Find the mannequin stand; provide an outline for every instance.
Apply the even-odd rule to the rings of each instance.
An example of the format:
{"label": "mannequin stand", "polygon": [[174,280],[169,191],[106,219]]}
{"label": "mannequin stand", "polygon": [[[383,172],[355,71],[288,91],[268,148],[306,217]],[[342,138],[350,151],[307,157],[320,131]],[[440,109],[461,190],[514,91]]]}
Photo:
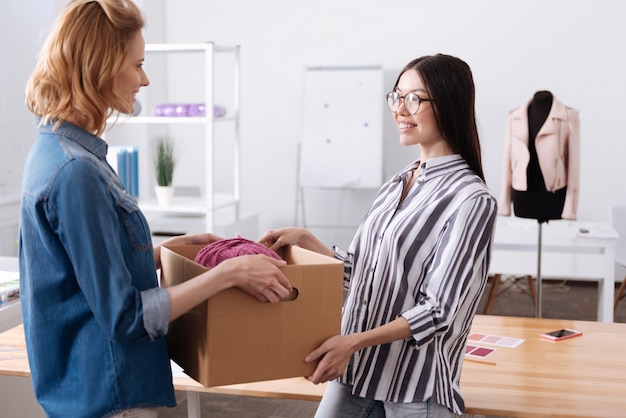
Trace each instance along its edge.
{"label": "mannequin stand", "polygon": [[538,230],[537,263],[537,272],[536,295],[536,299],[535,314],[536,318],[542,318],[542,289],[541,266],[542,240],[542,222],[538,222]]}

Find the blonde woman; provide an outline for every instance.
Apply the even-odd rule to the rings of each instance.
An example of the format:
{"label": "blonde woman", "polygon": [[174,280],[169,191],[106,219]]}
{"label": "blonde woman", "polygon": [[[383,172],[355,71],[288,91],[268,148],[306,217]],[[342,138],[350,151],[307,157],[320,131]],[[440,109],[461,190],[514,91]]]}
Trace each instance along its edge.
{"label": "blonde woman", "polygon": [[[142,67],[144,59],[143,16],[131,0],[75,0],[66,5],[41,51],[38,63],[29,80],[26,91],[26,106],[38,119],[38,135],[28,155],[24,173],[19,244],[22,310],[29,360],[36,397],[48,417],[157,417],[157,408],[176,405],[165,337],[170,321],[225,288],[236,285],[262,301],[274,302],[291,291],[291,285],[279,269],[285,262],[260,255],[231,259],[183,284],[166,289],[158,288],[156,271],[160,266],[160,246],[153,247],[149,228],[134,198],[124,190],[119,178],[106,162],[107,145],[99,136],[104,131],[107,118],[115,112],[132,113],[136,93],[150,83]],[[208,233],[172,238],[171,244],[207,244],[220,238]]]}

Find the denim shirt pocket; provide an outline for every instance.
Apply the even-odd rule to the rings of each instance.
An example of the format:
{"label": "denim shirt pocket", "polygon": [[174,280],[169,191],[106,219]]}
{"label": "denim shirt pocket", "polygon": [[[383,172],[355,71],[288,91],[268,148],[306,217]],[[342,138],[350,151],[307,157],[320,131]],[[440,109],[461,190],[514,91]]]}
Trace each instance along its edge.
{"label": "denim shirt pocket", "polygon": [[134,251],[141,251],[152,247],[152,241],[149,227],[145,218],[139,207],[135,198],[127,193],[123,188],[114,184],[110,186],[118,207],[133,250]]}

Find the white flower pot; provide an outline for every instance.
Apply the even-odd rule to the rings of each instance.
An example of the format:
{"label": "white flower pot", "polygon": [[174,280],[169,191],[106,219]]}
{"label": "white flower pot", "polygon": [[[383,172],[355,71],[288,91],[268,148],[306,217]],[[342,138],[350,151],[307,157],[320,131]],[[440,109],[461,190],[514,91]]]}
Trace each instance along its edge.
{"label": "white flower pot", "polygon": [[173,186],[155,186],[155,190],[158,204],[161,206],[167,206],[171,204],[173,195]]}

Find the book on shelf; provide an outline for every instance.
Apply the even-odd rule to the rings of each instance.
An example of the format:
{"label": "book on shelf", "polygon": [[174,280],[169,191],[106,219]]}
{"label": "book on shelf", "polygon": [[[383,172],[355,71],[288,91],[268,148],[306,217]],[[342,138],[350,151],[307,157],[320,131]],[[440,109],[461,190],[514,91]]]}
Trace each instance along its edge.
{"label": "book on shelf", "polygon": [[0,271],[0,303],[4,303],[19,297],[19,273],[15,271]]}
{"label": "book on shelf", "polygon": [[107,160],[113,169],[116,171],[128,193],[136,197],[139,197],[138,166],[138,148],[134,146],[109,146],[107,156]]}

